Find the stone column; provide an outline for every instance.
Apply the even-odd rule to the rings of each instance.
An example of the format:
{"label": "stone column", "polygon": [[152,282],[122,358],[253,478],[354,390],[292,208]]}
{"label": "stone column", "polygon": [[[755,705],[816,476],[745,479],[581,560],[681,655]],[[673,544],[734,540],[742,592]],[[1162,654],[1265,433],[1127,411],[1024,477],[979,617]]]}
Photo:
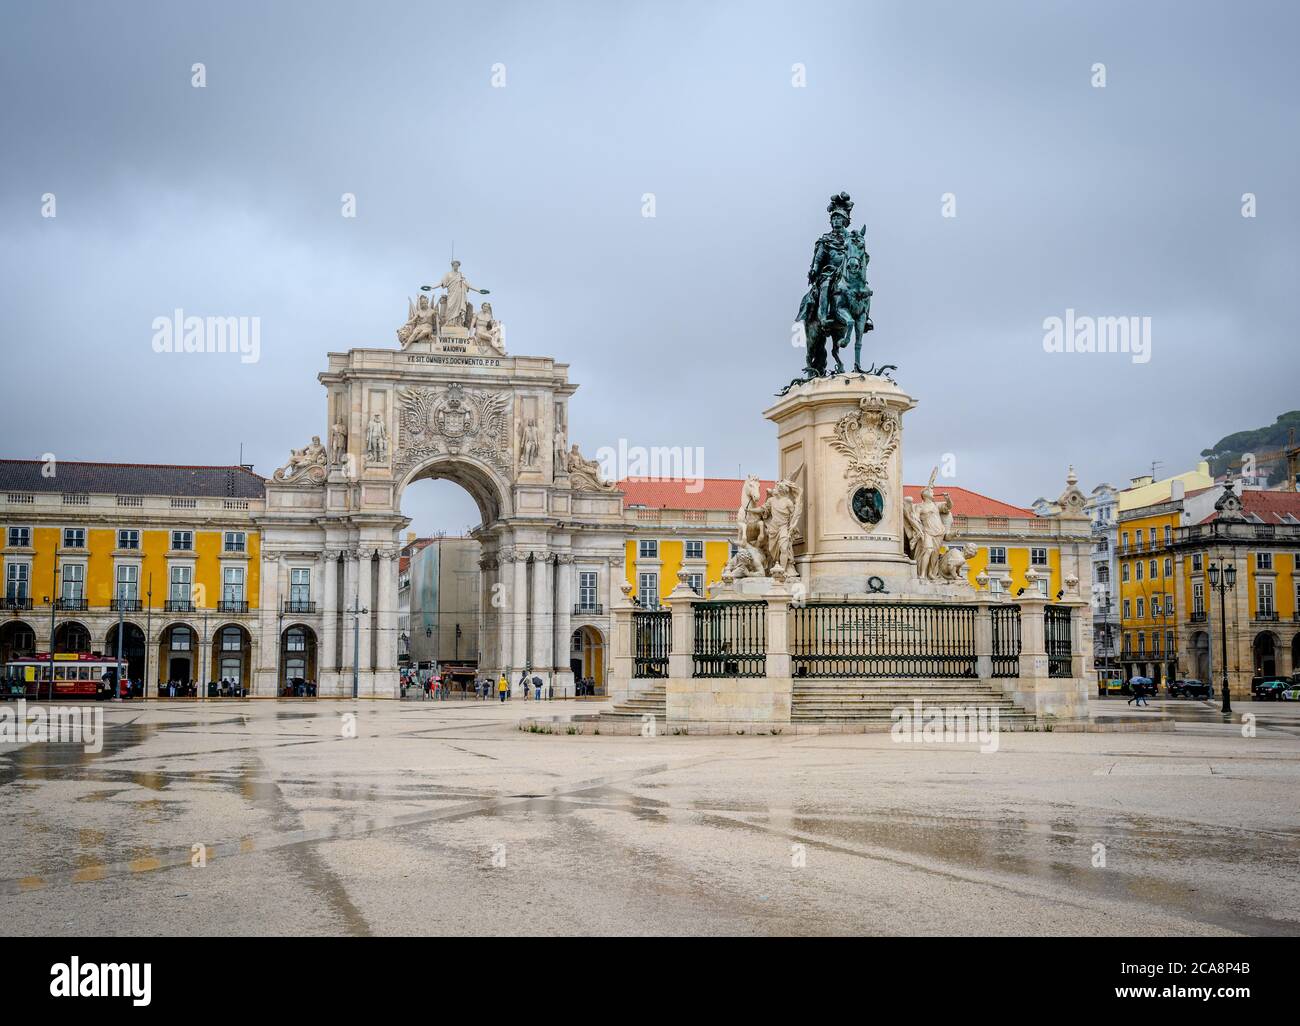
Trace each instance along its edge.
{"label": "stone column", "polygon": [[631,602],[632,586],[623,580],[622,594],[611,610],[611,628],[606,666],[606,692],[614,702],[624,701],[631,696],[634,669],[633,632],[633,615],[635,608]]}
{"label": "stone column", "polygon": [[[572,693],[572,672],[569,663],[572,630],[571,621],[571,612],[573,604],[573,586],[574,558],[572,553],[557,553],[555,568],[556,580],[552,662],[554,667],[556,695],[568,695]],[[608,665],[605,672],[608,676]]]}
{"label": "stone column", "polygon": [[374,608],[373,593],[373,557],[375,552],[373,548],[363,547],[358,550],[356,608],[371,611],[360,615],[358,668],[361,674],[369,674],[372,669],[372,638],[371,623]]}
{"label": "stone column", "polygon": [[383,548],[378,551],[378,582],[376,608],[376,653],[375,670],[393,679],[377,683],[383,686],[391,685],[396,688],[396,677],[397,599],[395,549]]}
{"label": "stone column", "polygon": [[552,589],[552,558],[550,552],[535,553],[533,565],[532,596],[530,613],[531,639],[530,660],[535,672],[545,678],[553,664],[553,626]]}
{"label": "stone column", "polygon": [[498,677],[510,669],[513,653],[513,632],[511,628],[511,615],[514,604],[514,567],[517,556],[514,550],[507,548],[499,553],[494,592],[491,604],[491,616],[495,619],[497,649],[496,656]]}
{"label": "stone column", "polygon": [[354,665],[354,614],[348,611],[356,607],[358,580],[358,555],[355,549],[343,553],[343,592],[340,598],[340,637],[339,684],[340,694],[351,694],[351,685],[350,678]]}
{"label": "stone column", "polygon": [[507,612],[512,640],[510,665],[514,680],[510,681],[512,688],[527,660],[528,638],[528,603],[527,586],[528,566],[526,553],[516,551],[513,569],[513,584],[509,606]]}
{"label": "stone column", "polygon": [[485,554],[479,559],[480,579],[479,605],[477,625],[478,645],[478,676],[483,677],[496,670],[494,664],[499,654],[499,646],[494,629],[495,621],[489,619],[492,612],[491,601],[492,589],[497,563],[493,556]]}
{"label": "stone column", "polygon": [[338,550],[327,549],[322,552],[321,575],[322,628],[318,658],[318,674],[323,685],[325,673],[334,674],[338,668],[337,658],[338,596]]}
{"label": "stone column", "polygon": [[975,606],[974,644],[977,677],[981,680],[990,680],[992,676],[993,638],[992,615],[992,601],[982,597]]}
{"label": "stone column", "polygon": [[250,684],[253,694],[275,695],[277,691],[276,681],[279,675],[279,658],[281,650],[279,613],[281,605],[281,561],[279,555],[262,551],[261,602],[259,613],[259,633],[264,642],[260,647],[260,658],[253,664],[255,672],[250,675]]}

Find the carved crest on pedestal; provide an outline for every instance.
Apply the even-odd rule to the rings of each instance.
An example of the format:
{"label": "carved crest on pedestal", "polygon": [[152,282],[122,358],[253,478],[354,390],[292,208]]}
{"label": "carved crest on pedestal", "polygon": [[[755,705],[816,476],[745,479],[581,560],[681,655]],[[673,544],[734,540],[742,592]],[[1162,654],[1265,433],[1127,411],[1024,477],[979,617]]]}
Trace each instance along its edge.
{"label": "carved crest on pedestal", "polygon": [[504,393],[470,390],[454,382],[444,390],[423,387],[401,388],[397,393],[400,406],[400,437],[395,468],[402,469],[432,456],[465,454],[474,456],[502,471],[510,471],[512,457],[509,430],[509,397]]}
{"label": "carved crest on pedestal", "polygon": [[839,418],[830,444],[849,460],[843,476],[852,483],[879,488],[887,482],[889,461],[900,442],[900,417],[878,394],[860,399],[859,410]]}

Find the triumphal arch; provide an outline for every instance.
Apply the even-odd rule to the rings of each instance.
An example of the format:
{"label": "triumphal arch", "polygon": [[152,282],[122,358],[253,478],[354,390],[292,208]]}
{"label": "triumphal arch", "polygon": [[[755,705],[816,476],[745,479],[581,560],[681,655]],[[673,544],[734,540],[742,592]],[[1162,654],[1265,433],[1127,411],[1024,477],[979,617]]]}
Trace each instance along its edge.
{"label": "triumphal arch", "polygon": [[[325,391],[323,431],[291,456],[268,483],[262,531],[264,637],[282,637],[291,626],[305,627],[315,646],[314,666],[322,695],[398,696],[398,549],[409,519],[400,513],[403,489],[421,478],[446,478],[472,494],[480,510],[481,580],[478,628],[480,674],[516,678],[524,668],[543,676],[561,694],[573,692],[569,660],[575,565],[603,567],[602,590],[616,595],[623,567],[622,496],[568,438],[568,402],[579,387],[568,379],[568,366],[552,358],[512,355],[488,299],[476,309],[471,296],[486,296],[453,263],[439,283],[422,286],[391,344],[328,354],[328,368],[317,376]],[[265,645],[257,672],[256,694],[274,694],[280,672],[277,645]]]}

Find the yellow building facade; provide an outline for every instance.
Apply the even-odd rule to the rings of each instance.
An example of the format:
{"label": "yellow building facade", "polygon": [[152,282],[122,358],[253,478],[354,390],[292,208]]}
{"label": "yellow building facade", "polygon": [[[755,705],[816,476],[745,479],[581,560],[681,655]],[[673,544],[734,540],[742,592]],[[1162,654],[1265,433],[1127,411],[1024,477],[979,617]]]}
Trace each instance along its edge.
{"label": "yellow building facade", "polygon": [[159,680],[177,679],[201,683],[224,678],[247,688],[256,662],[261,581],[260,536],[254,518],[263,508],[263,479],[244,467],[180,467],[156,465],[63,463],[52,466],[32,461],[0,461],[0,523],[5,591],[0,616],[0,660],[45,653],[98,652],[115,656],[120,642],[132,681],[143,682],[152,696]]}

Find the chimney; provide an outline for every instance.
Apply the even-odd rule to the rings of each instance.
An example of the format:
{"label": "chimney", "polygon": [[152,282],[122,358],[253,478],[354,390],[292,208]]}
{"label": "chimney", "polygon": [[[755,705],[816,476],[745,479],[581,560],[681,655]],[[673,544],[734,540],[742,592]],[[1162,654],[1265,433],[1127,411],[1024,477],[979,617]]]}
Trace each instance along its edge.
{"label": "chimney", "polygon": [[1181,480],[1175,480],[1171,482],[1170,497],[1171,501],[1179,501],[1183,499],[1185,495],[1185,483]]}

